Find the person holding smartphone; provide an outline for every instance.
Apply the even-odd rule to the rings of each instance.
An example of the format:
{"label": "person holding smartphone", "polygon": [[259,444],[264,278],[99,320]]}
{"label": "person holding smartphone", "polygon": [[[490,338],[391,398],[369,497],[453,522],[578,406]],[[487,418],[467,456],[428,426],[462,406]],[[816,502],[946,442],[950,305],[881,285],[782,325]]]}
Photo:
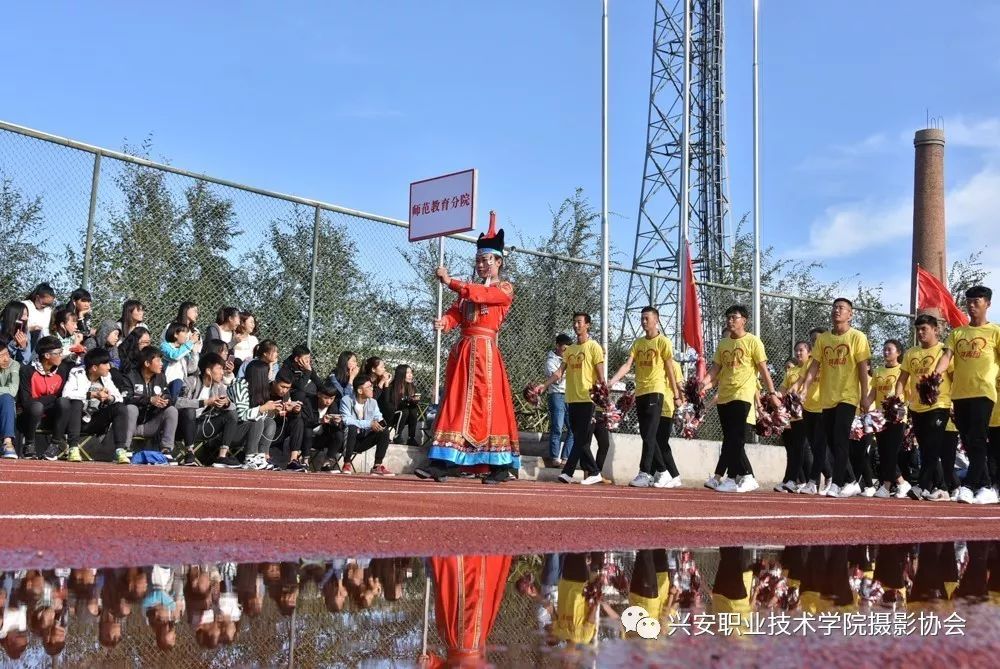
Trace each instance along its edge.
{"label": "person holding smartphone", "polygon": [[340,409],[341,419],[347,430],[343,464],[341,469],[344,474],[354,474],[352,460],[354,455],[374,447],[375,451],[375,462],[370,473],[379,476],[395,476],[383,463],[389,444],[389,432],[375,398],[372,379],[367,376],[359,375],[353,382],[353,396],[341,398]]}
{"label": "person holding smartphone", "polygon": [[129,373],[122,389],[128,414],[125,451],[131,451],[133,436],[150,438],[160,435],[160,451],[169,462],[173,462],[172,454],[179,417],[177,407],[172,404],[164,371],[163,353],[154,347],[148,347],[138,352],[138,366]]}
{"label": "person holding smartphone", "polygon": [[196,441],[220,441],[218,454],[211,466],[218,468],[240,468],[241,463],[229,454],[231,445],[245,438],[249,431],[249,426],[239,423],[235,409],[227,394],[227,386],[223,383],[224,361],[217,353],[208,353],[199,358],[199,377],[187,377],[181,395],[176,402],[180,417],[179,421],[186,450],[182,465],[197,466],[194,448]]}
{"label": "person holding smartphone", "polygon": [[407,446],[419,446],[418,438],[419,404],[421,396],[417,391],[412,368],[404,364],[396,367],[391,383],[386,391],[382,395],[380,406],[384,416],[389,416],[389,425],[396,428],[395,444],[403,444],[403,427],[407,429],[408,438],[406,442]]}

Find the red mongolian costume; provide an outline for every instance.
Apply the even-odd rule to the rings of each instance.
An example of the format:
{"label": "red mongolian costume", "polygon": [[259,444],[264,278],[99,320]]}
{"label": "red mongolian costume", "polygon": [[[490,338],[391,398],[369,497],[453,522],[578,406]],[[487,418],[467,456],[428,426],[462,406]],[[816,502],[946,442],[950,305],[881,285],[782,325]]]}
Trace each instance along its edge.
{"label": "red mongolian costume", "polygon": [[[501,281],[491,285],[485,285],[451,279],[447,286],[459,296],[443,317],[444,332],[461,327],[461,339],[451,348],[445,372],[445,392],[442,399],[428,458],[463,466],[520,467],[518,429],[506,370],[497,342],[497,334],[513,302],[513,286],[508,282]],[[503,231],[496,232],[494,215],[492,211],[489,232],[481,236],[478,244],[479,252],[503,252]]]}

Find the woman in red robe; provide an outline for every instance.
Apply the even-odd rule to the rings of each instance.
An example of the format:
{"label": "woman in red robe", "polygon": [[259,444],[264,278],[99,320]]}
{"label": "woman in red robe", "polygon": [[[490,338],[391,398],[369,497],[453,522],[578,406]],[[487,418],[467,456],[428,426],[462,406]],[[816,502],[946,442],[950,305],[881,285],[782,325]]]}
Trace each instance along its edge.
{"label": "woman in red robe", "polygon": [[483,283],[465,282],[452,278],[443,266],[435,272],[439,280],[459,297],[443,317],[435,321],[435,328],[446,332],[461,327],[461,339],[451,348],[445,372],[445,391],[440,405],[429,455],[433,477],[438,480],[444,478],[443,473],[456,467],[489,467],[490,473],[483,483],[499,483],[508,479],[510,470],[516,471],[520,469],[519,436],[507,374],[497,341],[497,334],[513,302],[513,285],[498,278],[503,262],[504,232],[495,228],[495,213],[490,211],[490,225],[487,233],[481,234],[477,243],[476,272]]}

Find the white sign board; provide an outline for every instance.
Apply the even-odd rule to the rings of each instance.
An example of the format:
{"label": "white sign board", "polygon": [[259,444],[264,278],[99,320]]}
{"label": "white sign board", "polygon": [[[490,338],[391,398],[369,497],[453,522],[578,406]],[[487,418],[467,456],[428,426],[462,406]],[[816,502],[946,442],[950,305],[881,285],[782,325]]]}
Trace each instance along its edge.
{"label": "white sign board", "polygon": [[476,168],[451,174],[415,182],[410,184],[409,229],[409,241],[416,241],[473,230],[475,226],[475,211],[478,175]]}

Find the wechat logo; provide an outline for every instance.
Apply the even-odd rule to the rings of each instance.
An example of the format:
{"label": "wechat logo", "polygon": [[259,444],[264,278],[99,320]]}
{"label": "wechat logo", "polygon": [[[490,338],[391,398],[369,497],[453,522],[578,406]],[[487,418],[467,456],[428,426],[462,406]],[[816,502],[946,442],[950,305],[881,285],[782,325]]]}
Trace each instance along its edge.
{"label": "wechat logo", "polygon": [[624,611],[621,616],[621,621],[623,628],[626,632],[634,632],[640,637],[644,639],[655,639],[659,636],[661,629],[659,621],[649,616],[649,613],[642,606],[631,606]]}

